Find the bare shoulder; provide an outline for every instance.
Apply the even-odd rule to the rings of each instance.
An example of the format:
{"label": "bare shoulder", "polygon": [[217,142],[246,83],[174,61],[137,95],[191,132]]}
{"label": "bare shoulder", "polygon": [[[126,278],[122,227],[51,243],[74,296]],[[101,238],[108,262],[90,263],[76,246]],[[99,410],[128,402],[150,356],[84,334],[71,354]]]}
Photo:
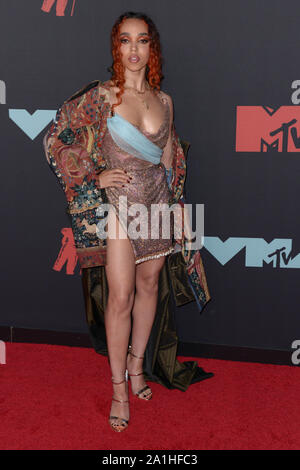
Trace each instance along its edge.
{"label": "bare shoulder", "polygon": [[172,111],[173,107],[173,102],[171,96],[162,90],[160,90],[162,97],[166,99]]}
{"label": "bare shoulder", "polygon": [[163,91],[161,90],[160,89],[161,95],[166,101],[168,105],[170,113],[169,115],[170,117],[170,125],[171,127],[174,117],[173,102],[171,96]]}

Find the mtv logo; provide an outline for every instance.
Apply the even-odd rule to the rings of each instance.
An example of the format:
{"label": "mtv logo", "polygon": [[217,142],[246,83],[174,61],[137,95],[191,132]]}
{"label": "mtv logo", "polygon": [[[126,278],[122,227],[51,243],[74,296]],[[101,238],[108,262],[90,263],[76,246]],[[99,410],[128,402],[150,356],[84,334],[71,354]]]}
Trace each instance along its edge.
{"label": "mtv logo", "polygon": [[292,239],[274,239],[269,242],[262,238],[234,237],[230,237],[223,242],[219,237],[205,236],[205,240],[204,245],[207,251],[209,251],[223,266],[227,263],[243,250],[245,251],[245,267],[263,267],[265,263],[271,265],[275,268],[285,268],[300,269],[300,253],[293,257],[292,254]]}
{"label": "mtv logo", "polygon": [[[55,2],[56,2],[56,16],[65,16],[65,10],[67,6],[68,2],[68,0],[44,0],[42,5],[41,10],[47,13],[49,13],[51,10]],[[75,4],[75,0],[73,0],[72,10],[71,12],[71,16],[73,16],[74,8]]]}
{"label": "mtv logo", "polygon": [[54,119],[56,115],[56,110],[37,110],[31,115],[27,110],[23,109],[9,109],[9,117],[27,136],[33,140],[42,132],[52,119]]}
{"label": "mtv logo", "polygon": [[237,106],[236,111],[236,152],[300,152],[300,138],[297,136],[300,131],[300,106],[280,106],[276,107],[260,106]]}

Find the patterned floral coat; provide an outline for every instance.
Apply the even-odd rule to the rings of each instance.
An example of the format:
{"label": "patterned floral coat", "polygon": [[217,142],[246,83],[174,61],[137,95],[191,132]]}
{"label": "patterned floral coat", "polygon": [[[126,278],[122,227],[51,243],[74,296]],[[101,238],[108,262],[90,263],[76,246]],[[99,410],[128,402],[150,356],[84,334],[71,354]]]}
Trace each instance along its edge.
{"label": "patterned floral coat", "polygon": [[[97,236],[97,224],[101,218],[108,214],[101,210],[101,205],[108,202],[106,195],[105,188],[101,188],[98,175],[107,167],[101,152],[103,137],[106,131],[107,117],[111,117],[111,106],[108,98],[109,94],[109,81],[94,80],[67,99],[57,111],[55,119],[44,137],[43,144],[48,163],[58,179],[64,191],[67,202],[67,212],[70,216],[73,235],[79,262],[81,268],[105,265],[106,261],[106,240]],[[180,247],[180,252],[169,255],[172,260],[171,265],[181,278],[174,279],[174,274],[171,282],[177,306],[192,300],[196,300],[200,312],[210,298],[204,268],[199,250],[187,250],[183,236],[180,240],[176,240]],[[172,196],[169,205],[178,203],[183,213],[184,198],[183,194],[186,174],[186,153],[189,146],[187,142],[180,140],[172,122],[172,178],[170,185]],[[188,289],[193,295],[193,299],[188,294]]]}

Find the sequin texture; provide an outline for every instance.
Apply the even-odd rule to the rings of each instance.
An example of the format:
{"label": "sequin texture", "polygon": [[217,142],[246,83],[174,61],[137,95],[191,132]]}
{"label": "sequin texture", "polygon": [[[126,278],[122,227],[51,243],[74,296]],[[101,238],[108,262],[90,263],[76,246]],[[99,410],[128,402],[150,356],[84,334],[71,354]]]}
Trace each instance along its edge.
{"label": "sequin texture", "polygon": [[[162,163],[154,164],[136,157],[126,152],[116,145],[107,128],[103,141],[102,153],[105,160],[107,168],[121,168],[127,171],[127,175],[132,177],[131,182],[126,183],[124,187],[114,187],[112,186],[105,188],[108,201],[114,208],[120,222],[127,231],[127,235],[131,243],[135,259],[135,265],[144,261],[161,257],[166,255],[174,251],[173,242],[173,215],[171,211],[170,216],[170,229],[167,234],[167,239],[162,231],[162,212],[160,211],[158,215],[158,233],[155,234],[156,238],[151,237],[151,204],[165,204],[168,206],[171,196],[167,181],[165,168]],[[136,126],[138,130],[144,134],[148,139],[163,149],[167,143],[170,120],[170,109],[167,101],[159,91],[158,95],[165,107],[164,119],[160,127],[156,133],[150,133]],[[137,239],[130,237],[129,224],[138,217],[144,227],[148,225],[148,238],[141,236]],[[127,227],[125,227],[119,212],[122,207],[119,203],[121,202],[120,196],[126,196],[127,208],[126,214],[127,218]],[[143,204],[147,209],[146,214],[138,213],[134,216],[129,214],[130,208],[133,204]]]}

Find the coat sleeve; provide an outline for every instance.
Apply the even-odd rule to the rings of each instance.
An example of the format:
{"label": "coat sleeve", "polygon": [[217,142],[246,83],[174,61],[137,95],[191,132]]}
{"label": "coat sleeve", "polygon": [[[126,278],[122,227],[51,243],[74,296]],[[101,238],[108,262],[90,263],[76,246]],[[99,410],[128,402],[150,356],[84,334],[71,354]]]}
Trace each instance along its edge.
{"label": "coat sleeve", "polygon": [[184,152],[184,146],[180,143],[185,141],[181,141],[176,131],[174,124],[173,123],[172,130],[172,174],[171,185],[172,199],[172,203],[178,203],[184,195],[184,190],[186,175],[186,153],[188,149],[189,145],[188,143],[186,147]]}
{"label": "coat sleeve", "polygon": [[185,153],[175,127],[174,118],[173,102],[170,96],[165,94],[165,98],[167,99],[170,113],[170,121],[169,136],[161,158],[161,162],[165,168],[168,185],[171,193],[170,205],[178,203],[183,194],[186,175],[186,158]]}
{"label": "coat sleeve", "polygon": [[98,174],[104,169],[105,165],[99,158],[96,146],[95,131],[93,127],[94,122],[101,119],[101,107],[98,82],[93,82],[77,92],[62,104],[58,110],[55,119],[43,139],[44,150],[48,164],[57,177],[65,193],[69,207],[76,210],[84,210],[97,206],[104,190],[100,186]]}

